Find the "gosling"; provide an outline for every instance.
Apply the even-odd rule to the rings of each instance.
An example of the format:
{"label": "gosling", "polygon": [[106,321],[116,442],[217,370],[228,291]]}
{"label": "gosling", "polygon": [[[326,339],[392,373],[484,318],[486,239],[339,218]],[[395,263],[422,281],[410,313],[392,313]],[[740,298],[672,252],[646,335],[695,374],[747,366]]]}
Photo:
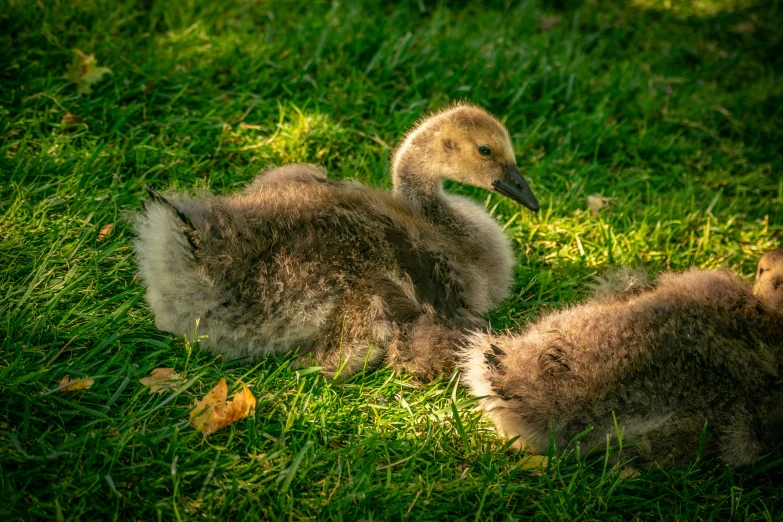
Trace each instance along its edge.
{"label": "gosling", "polygon": [[762,301],[770,308],[778,310],[783,310],[783,248],[771,251],[763,255],[758,264],[755,281],[753,289],[753,294]]}
{"label": "gosling", "polygon": [[135,217],[135,250],[141,278],[147,287],[146,297],[159,329],[179,335],[192,333],[196,324],[211,352],[233,358],[255,359],[296,350],[327,375],[346,377],[362,369],[387,364],[426,380],[455,367],[461,330],[484,324],[480,316],[503,301],[509,294],[513,263],[511,247],[498,223],[480,206],[469,199],[443,192],[445,178],[498,192],[537,212],[541,206],[517,167],[508,131],[499,121],[477,106],[460,104],[428,117],[409,132],[394,154],[392,166],[393,193],[378,190],[354,182],[329,180],[321,169],[311,165],[289,165],[264,172],[242,192],[224,197],[175,194],[165,197],[153,191],[144,211]]}
{"label": "gosling", "polygon": [[552,429],[559,448],[591,428],[580,440],[580,447],[588,451],[621,434],[629,454],[643,464],[681,467],[697,458],[704,433],[702,458],[713,458],[733,467],[749,464],[765,453],[776,451],[783,440],[783,388],[780,375],[783,356],[783,248],[763,256],[754,288],[725,270],[709,271],[692,269],[679,273],[666,273],[650,284],[643,273],[620,271],[598,285],[599,296],[573,307],[541,316],[521,333],[498,335],[476,333],[470,337],[462,356],[463,380],[501,436],[516,438],[512,446],[538,454],[547,453]]}

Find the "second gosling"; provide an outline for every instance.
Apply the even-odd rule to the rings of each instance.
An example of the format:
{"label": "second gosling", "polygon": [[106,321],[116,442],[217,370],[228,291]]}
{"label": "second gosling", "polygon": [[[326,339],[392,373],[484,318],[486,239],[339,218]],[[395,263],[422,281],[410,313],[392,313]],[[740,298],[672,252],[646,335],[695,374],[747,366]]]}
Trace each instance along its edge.
{"label": "second gosling", "polygon": [[716,459],[731,466],[746,465],[783,444],[783,387],[780,380],[783,361],[783,287],[777,278],[783,271],[783,249],[764,255],[754,288],[726,270],[695,270],[664,274],[648,284],[643,274],[622,271],[604,282],[598,296],[574,307],[544,315],[520,333],[498,335],[476,334],[470,338],[462,360],[463,381],[474,395],[480,397],[481,408],[504,438],[518,437],[513,445],[541,455],[547,451],[553,429],[560,449],[576,436],[593,428],[580,442],[580,448],[587,449],[602,445],[620,429],[631,454],[644,464],[683,466],[697,457],[704,432],[703,457]]}

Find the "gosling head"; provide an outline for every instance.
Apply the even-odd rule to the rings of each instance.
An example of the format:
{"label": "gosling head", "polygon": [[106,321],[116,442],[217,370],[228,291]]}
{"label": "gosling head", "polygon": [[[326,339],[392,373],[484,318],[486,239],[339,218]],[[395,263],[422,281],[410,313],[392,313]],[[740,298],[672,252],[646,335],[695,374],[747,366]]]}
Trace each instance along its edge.
{"label": "gosling head", "polygon": [[495,118],[479,107],[463,104],[459,104],[427,118],[411,131],[395,153],[393,164],[395,189],[405,191],[404,184],[416,184],[426,189],[440,186],[443,178],[495,191],[520,203],[536,213],[540,208],[540,204],[516,165],[516,161],[508,130]]}
{"label": "gosling head", "polygon": [[764,303],[771,308],[783,313],[783,248],[781,248],[765,253],[759,261],[755,281],[753,288],[753,294]]}

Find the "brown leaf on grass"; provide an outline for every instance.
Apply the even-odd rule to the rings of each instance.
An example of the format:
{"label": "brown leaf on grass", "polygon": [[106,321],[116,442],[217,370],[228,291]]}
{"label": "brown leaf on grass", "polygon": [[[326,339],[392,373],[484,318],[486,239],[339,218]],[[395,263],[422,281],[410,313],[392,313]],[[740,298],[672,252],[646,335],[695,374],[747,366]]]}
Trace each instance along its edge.
{"label": "brown leaf on grass", "polygon": [[219,383],[199,401],[198,400],[190,414],[191,424],[202,432],[205,437],[234,422],[248,416],[256,405],[256,400],[248,388],[243,385],[242,390],[236,393],[231,402],[226,402],[228,390],[225,379],[221,379]]}
{"label": "brown leaf on grass", "polygon": [[162,393],[174,387],[179,383],[181,379],[180,375],[171,368],[157,368],[152,370],[150,375],[139,380],[140,383],[150,388],[150,394],[155,393]]}
{"label": "brown leaf on grass", "polygon": [[749,21],[744,21],[746,22],[741,22],[737,24],[733,27],[733,30],[738,33],[748,35],[753,35],[756,31],[756,27],[753,23]]}
{"label": "brown leaf on grass", "polygon": [[622,479],[634,478],[641,475],[640,471],[637,470],[631,467],[625,467],[620,471],[619,478]]}
{"label": "brown leaf on grass", "polygon": [[271,461],[267,459],[267,453],[261,453],[256,455],[248,454],[248,458],[256,460],[260,464],[267,470],[270,470],[272,467]]}
{"label": "brown leaf on grass", "polygon": [[589,195],[587,198],[587,204],[588,208],[593,216],[597,216],[602,208],[606,207],[610,203],[610,198],[603,197],[599,195],[595,194],[596,195]]}
{"label": "brown leaf on grass", "polygon": [[216,404],[226,402],[228,392],[227,383],[223,377],[216,386],[211,390],[199,401],[198,400],[190,414],[191,419]]}
{"label": "brown leaf on grass", "polygon": [[91,388],[90,387],[94,384],[94,380],[87,377],[81,379],[77,379],[71,380],[67,374],[59,383],[59,386],[63,386],[73,381],[73,383],[59,390],[61,392],[68,392]]}
{"label": "brown leaf on grass", "polygon": [[538,17],[539,23],[539,32],[545,32],[551,29],[561,21],[561,16],[556,16],[542,15]]}
{"label": "brown leaf on grass", "polygon": [[85,119],[80,116],[70,113],[66,113],[61,120],[60,124],[60,128],[61,132],[67,132],[77,126],[83,123]]}
{"label": "brown leaf on grass", "polygon": [[185,505],[185,512],[190,515],[193,515],[197,513],[201,507],[203,503],[203,499],[192,499],[185,497],[183,501]]}
{"label": "brown leaf on grass", "polygon": [[111,74],[111,70],[106,67],[99,67],[94,54],[86,54],[76,49],[74,59],[65,76],[67,79],[77,84],[77,92],[84,94],[88,94],[92,92],[92,85],[98,82],[107,74]]}
{"label": "brown leaf on grass", "polygon": [[101,241],[102,240],[110,233],[113,228],[113,223],[109,223],[101,227],[99,231],[97,241]]}

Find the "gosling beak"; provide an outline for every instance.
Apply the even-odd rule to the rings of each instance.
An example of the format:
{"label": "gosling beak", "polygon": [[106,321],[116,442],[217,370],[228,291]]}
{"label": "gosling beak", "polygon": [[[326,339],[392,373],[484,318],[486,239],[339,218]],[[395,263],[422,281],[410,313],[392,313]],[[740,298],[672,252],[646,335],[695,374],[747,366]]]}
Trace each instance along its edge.
{"label": "gosling beak", "polygon": [[529,186],[516,165],[510,164],[506,166],[506,173],[503,179],[494,182],[493,186],[497,192],[514,200],[523,205],[534,212],[540,211],[540,203],[533,194]]}

